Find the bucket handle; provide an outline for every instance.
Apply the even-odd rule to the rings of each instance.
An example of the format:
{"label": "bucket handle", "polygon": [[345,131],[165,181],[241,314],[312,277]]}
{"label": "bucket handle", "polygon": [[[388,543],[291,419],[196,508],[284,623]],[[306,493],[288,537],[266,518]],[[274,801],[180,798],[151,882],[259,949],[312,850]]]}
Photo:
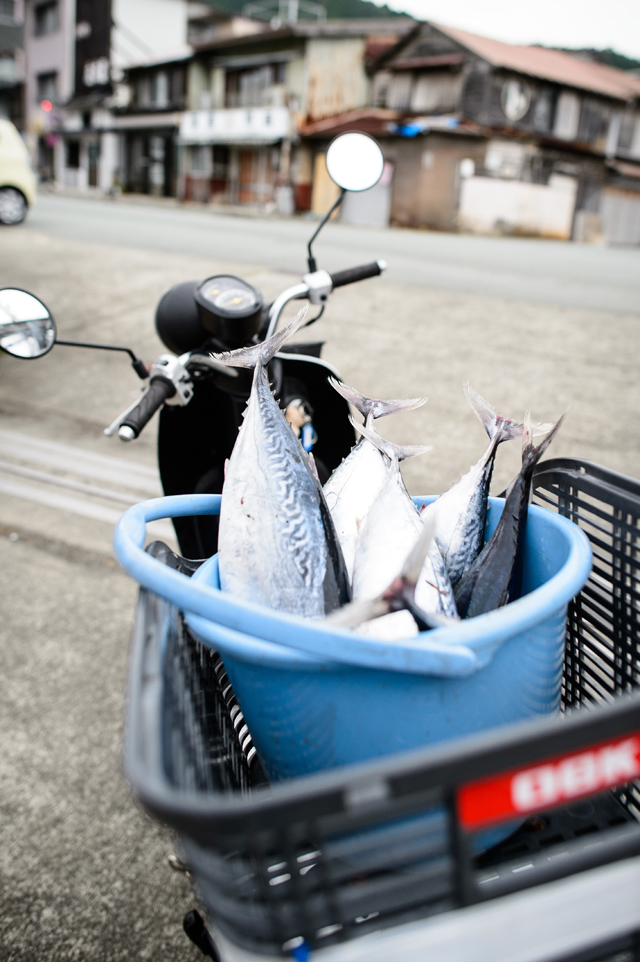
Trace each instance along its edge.
{"label": "bucket handle", "polygon": [[396,645],[378,639],[364,638],[348,631],[326,628],[321,621],[302,623],[299,618],[236,599],[211,586],[196,582],[179,572],[164,565],[143,550],[147,523],[159,519],[189,516],[219,514],[221,495],[177,495],[140,502],[128,509],[119,520],[114,535],[115,553],[124,570],[144,587],[184,610],[224,626],[282,646],[304,651],[322,658],[363,667],[440,677],[469,677],[481,667],[483,661],[469,646],[444,640],[440,630],[422,634]]}

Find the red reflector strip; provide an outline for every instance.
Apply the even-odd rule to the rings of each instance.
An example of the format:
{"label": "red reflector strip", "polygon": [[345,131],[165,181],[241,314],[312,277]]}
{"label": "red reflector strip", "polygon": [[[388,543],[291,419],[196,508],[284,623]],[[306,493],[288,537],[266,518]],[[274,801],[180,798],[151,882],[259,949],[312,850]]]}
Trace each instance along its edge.
{"label": "red reflector strip", "polygon": [[586,751],[557,757],[535,767],[515,770],[467,784],[459,789],[457,795],[458,816],[462,827],[469,830],[506,820],[515,816],[529,814],[608,789],[640,776],[640,733],[622,739],[600,744]]}

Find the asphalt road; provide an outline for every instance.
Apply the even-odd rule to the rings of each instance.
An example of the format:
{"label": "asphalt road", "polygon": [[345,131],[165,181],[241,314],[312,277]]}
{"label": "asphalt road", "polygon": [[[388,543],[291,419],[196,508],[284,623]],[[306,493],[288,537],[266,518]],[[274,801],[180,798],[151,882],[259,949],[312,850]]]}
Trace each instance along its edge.
{"label": "asphalt road", "polygon": [[[640,313],[640,248],[610,249],[596,246],[517,238],[479,237],[421,231],[366,229],[331,222],[324,230],[316,246],[317,263],[331,272],[382,258],[389,264],[385,280],[390,283],[587,309]],[[43,193],[28,220],[29,229],[62,239],[176,253],[215,260],[229,260],[301,274],[306,271],[306,243],[314,229],[314,222],[306,219],[258,218],[217,213],[213,208],[162,203],[77,198]]]}
{"label": "asphalt road", "polygon": [[[154,423],[129,447],[101,432],[141,390],[124,356],[59,347],[37,362],[0,357],[0,834],[0,958],[9,962],[118,962],[122,959],[185,962],[202,958],[181,933],[181,919],[194,904],[186,879],[167,867],[174,841],[140,813],[120,773],[127,656],[137,589],[113,560],[111,542],[114,520],[127,503],[158,492]],[[442,491],[481,454],[487,439],[462,397],[461,382],[466,378],[504,414],[520,417],[528,406],[537,420],[553,420],[571,404],[571,410],[550,454],[583,456],[640,477],[640,395],[637,384],[639,252],[406,232],[364,232],[332,224],[319,252],[329,266],[342,267],[382,255],[395,265],[386,277],[337,291],[314,336],[327,341],[326,355],[361,391],[382,397],[431,396],[424,409],[385,422],[384,434],[399,443],[432,443],[433,453],[406,463],[406,480],[415,495]],[[219,272],[239,272],[272,298],[303,269],[301,246],[312,224],[215,215],[205,210],[44,196],[25,226],[0,230],[0,286],[18,286],[38,294],[53,311],[63,336],[129,344],[148,362],[163,349],[153,330],[153,306],[169,283]],[[501,446],[494,487],[500,491],[518,469],[519,446]],[[441,276],[471,285],[489,251],[505,252],[482,281],[488,288],[446,287]],[[591,297],[576,298],[589,277],[608,309]],[[527,280],[527,258],[532,256],[545,283]],[[412,269],[412,282],[397,283],[392,272]],[[429,248],[441,259],[440,284],[429,256]]]}

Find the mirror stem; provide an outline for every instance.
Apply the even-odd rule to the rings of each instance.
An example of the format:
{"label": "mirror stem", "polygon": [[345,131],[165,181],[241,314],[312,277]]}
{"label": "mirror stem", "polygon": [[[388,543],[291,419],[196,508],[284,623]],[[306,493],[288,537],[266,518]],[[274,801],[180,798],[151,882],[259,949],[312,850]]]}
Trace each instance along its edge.
{"label": "mirror stem", "polygon": [[317,270],[317,264],[312,252],[312,245],[318,235],[334,212],[340,205],[346,193],[346,189],[341,188],[339,196],[321,221],[308,243],[308,269],[311,274]]}
{"label": "mirror stem", "polygon": [[61,345],[104,350],[124,352],[130,356],[133,368],[140,379],[145,379],[150,376],[142,360],[136,357],[133,351],[126,347],[74,341],[70,340],[62,340],[56,338],[56,344]]}

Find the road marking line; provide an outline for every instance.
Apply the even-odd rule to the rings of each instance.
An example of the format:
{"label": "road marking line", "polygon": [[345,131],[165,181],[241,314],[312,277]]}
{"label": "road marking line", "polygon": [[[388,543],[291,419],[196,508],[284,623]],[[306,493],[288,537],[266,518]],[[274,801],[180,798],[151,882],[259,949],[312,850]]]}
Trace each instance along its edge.
{"label": "road marking line", "polygon": [[141,463],[87,451],[83,449],[5,430],[0,430],[0,454],[21,460],[34,462],[55,468],[97,479],[123,485],[159,497],[162,492],[157,468]]}
{"label": "road marking line", "polygon": [[[101,521],[114,525],[118,522],[123,512],[78,498],[72,497],[53,491],[48,491],[27,483],[0,479],[0,492],[10,496],[51,507],[71,513]],[[170,521],[157,521],[148,526],[148,532],[164,539],[175,539],[175,533]]]}
{"label": "road marking line", "polygon": [[141,500],[133,494],[125,494],[109,489],[83,483],[61,476],[35,470],[19,465],[0,460],[0,472],[13,474],[33,480],[74,490],[108,500],[116,501],[130,506]]}

